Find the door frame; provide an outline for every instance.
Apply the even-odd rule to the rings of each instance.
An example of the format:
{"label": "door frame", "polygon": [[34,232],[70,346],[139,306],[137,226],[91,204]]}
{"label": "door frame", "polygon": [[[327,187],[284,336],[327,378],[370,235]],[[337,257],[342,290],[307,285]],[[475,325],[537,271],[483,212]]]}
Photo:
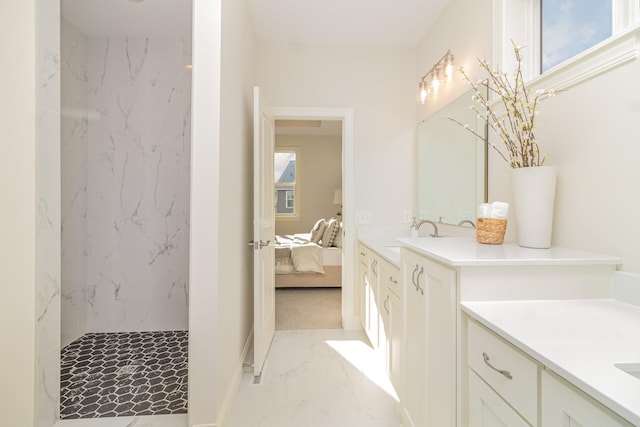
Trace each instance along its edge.
{"label": "door frame", "polygon": [[353,109],[349,108],[284,107],[275,107],[271,108],[275,119],[292,120],[300,119],[311,120],[340,120],[342,124],[342,193],[343,197],[342,220],[345,234],[343,240],[342,297],[342,325],[344,329],[361,329],[358,312],[355,306],[356,302],[355,251],[355,235],[353,202],[354,198],[354,146],[353,123]]}

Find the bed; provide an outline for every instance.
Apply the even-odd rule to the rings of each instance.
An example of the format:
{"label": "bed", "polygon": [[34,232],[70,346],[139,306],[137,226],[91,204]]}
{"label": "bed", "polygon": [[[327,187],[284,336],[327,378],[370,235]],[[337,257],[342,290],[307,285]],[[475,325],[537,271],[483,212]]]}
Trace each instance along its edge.
{"label": "bed", "polygon": [[341,240],[342,230],[338,221],[330,230],[326,221],[324,229],[316,224],[310,233],[302,233],[290,235],[277,235],[275,239],[275,288],[302,287],[342,287],[342,247]]}

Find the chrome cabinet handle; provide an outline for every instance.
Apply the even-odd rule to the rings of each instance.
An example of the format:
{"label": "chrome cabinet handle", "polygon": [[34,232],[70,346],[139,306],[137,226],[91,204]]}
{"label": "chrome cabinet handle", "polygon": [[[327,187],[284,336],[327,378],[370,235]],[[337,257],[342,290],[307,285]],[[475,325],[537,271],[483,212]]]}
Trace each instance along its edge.
{"label": "chrome cabinet handle", "polygon": [[388,315],[390,313],[388,305],[389,301],[389,295],[387,295],[383,304],[385,310]]}
{"label": "chrome cabinet handle", "polygon": [[415,277],[419,267],[417,263],[416,266],[413,271],[412,276],[412,283],[416,290],[416,291],[418,290],[418,286],[416,282],[416,278]]}
{"label": "chrome cabinet handle", "polygon": [[389,281],[395,284],[398,284],[398,281],[393,279],[393,276],[389,276]]}
{"label": "chrome cabinet handle", "polygon": [[424,275],[424,267],[421,267],[419,272],[418,273],[416,281],[416,290],[420,292],[422,296],[423,294],[424,296],[424,290],[422,287],[421,288],[419,283],[420,277],[423,273]]}
{"label": "chrome cabinet handle", "polygon": [[377,260],[374,259],[372,263],[372,271],[374,275],[374,276],[378,277],[377,270]]}
{"label": "chrome cabinet handle", "polygon": [[513,379],[513,378],[510,372],[506,370],[502,370],[498,369],[492,365],[489,361],[490,359],[488,355],[484,352],[481,354],[483,355],[484,363],[488,366],[493,370],[504,376],[509,379]]}

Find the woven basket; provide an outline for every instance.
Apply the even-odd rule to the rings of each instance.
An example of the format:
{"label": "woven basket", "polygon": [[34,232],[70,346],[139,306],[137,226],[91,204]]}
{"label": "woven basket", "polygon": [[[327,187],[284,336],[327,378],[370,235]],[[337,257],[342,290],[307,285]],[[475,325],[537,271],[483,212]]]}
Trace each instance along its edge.
{"label": "woven basket", "polygon": [[476,237],[478,243],[487,244],[502,244],[504,240],[504,236],[507,224],[507,219],[478,218],[476,226]]}

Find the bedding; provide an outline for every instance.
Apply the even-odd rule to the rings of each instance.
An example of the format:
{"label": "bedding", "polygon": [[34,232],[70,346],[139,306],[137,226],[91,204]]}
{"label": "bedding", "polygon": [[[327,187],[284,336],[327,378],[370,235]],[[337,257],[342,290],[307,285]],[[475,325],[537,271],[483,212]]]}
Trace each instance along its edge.
{"label": "bedding", "polygon": [[[341,248],[333,247],[322,247],[322,240],[318,240],[318,243],[313,243],[311,240],[312,232],[290,235],[275,235],[275,261],[276,287],[341,287],[341,274],[342,252]],[[317,227],[323,231],[325,227]]]}

